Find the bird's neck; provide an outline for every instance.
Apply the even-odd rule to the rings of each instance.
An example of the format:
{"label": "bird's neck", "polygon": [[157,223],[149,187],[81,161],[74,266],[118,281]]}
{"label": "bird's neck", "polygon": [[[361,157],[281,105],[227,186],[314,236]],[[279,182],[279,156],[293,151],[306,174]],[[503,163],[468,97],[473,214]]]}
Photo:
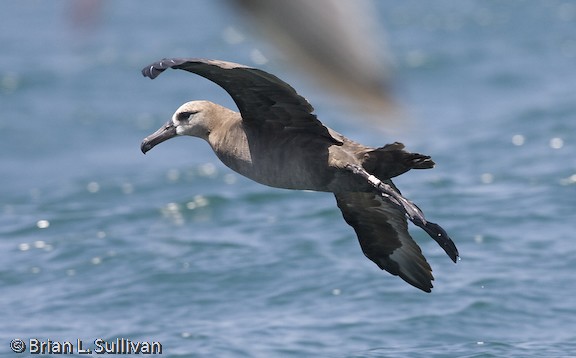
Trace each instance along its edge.
{"label": "bird's neck", "polygon": [[219,116],[219,122],[217,126],[212,126],[213,130],[209,134],[206,139],[215,153],[223,163],[235,171],[242,172],[242,168],[237,168],[238,165],[243,166],[249,166],[252,160],[248,144],[248,140],[243,127],[242,119],[239,113],[226,108],[227,115],[223,116]]}

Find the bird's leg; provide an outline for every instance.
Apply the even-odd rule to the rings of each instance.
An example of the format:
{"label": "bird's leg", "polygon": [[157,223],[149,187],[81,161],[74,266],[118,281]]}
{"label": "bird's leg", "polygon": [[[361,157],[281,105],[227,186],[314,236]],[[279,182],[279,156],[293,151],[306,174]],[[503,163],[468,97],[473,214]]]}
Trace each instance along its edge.
{"label": "bird's leg", "polygon": [[347,164],[345,168],[353,173],[361,176],[367,180],[370,184],[380,192],[382,196],[386,198],[390,201],[395,204],[406,214],[408,218],[418,226],[425,225],[427,222],[421,210],[413,203],[405,198],[391,186],[383,182],[372,174],[368,173],[365,169],[358,165]]}
{"label": "bird's leg", "polygon": [[397,206],[404,212],[408,219],[428,233],[444,250],[455,263],[459,255],[457,248],[444,229],[437,224],[426,220],[422,211],[413,203],[404,197],[396,190],[391,186],[385,183],[373,175],[369,173],[362,167],[358,165],[347,164],[345,168],[355,174],[359,175],[365,179],[375,188],[379,191],[382,196]]}

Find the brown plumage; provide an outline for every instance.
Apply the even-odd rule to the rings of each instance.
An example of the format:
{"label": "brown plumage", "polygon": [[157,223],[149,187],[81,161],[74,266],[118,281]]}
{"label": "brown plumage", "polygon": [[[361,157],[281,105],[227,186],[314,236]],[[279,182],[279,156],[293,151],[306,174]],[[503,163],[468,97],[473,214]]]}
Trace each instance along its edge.
{"label": "brown plumage", "polygon": [[459,254],[453,242],[441,227],[425,219],[420,209],[402,196],[390,179],[412,169],[430,169],[435,165],[429,156],[407,152],[401,143],[388,144],[380,148],[371,148],[352,141],[322,124],[313,113],[313,107],[289,85],[275,76],[264,71],[225,61],[193,59],[164,59],[145,68],[142,74],[153,79],[168,68],[181,69],[200,75],[218,84],[229,93],[238,107],[239,113],[208,101],[194,101],[183,104],[163,127],[143,140],[141,147],[144,154],[158,144],[177,135],[190,135],[206,140],[223,163],[238,173],[255,181],[272,187],[333,192],[346,222],[354,228],[364,254],[382,269],[399,276],[410,284],[427,292],[431,291],[433,278],[430,267],[417,244],[410,236],[407,229],[407,219],[424,229],[446,252],[455,263]]}

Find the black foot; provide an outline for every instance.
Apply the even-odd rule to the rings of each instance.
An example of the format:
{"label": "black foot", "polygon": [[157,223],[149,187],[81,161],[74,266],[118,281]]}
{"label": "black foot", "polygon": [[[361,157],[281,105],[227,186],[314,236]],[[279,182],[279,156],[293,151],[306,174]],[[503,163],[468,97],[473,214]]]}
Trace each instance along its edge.
{"label": "black foot", "polygon": [[418,220],[411,220],[414,224],[420,227],[425,231],[435,240],[451,259],[455,264],[459,256],[459,253],[454,243],[443,228],[437,224],[429,221],[421,222],[416,221]]}

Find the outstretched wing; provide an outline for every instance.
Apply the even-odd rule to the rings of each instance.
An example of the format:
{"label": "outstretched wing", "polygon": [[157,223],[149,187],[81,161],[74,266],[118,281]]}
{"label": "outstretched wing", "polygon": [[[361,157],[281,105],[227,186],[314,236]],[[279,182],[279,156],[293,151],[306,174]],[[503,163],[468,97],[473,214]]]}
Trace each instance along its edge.
{"label": "outstretched wing", "polygon": [[313,108],[307,100],[301,96],[289,85],[277,77],[264,71],[230,62],[216,60],[194,59],[176,59],[164,59],[145,67],[142,71],[143,75],[153,79],[168,68],[181,69],[204,77],[220,86],[229,93],[238,107],[245,124],[266,130],[303,132],[318,135],[328,139],[335,144],[343,144],[337,139],[332,137],[327,129],[313,113]]}
{"label": "outstretched wing", "polygon": [[410,284],[426,292],[431,292],[433,276],[431,268],[422,253],[420,248],[408,233],[406,216],[393,204],[385,200],[382,196],[375,192],[344,192],[335,194],[336,200],[346,222],[354,228],[364,255],[377,264],[380,268],[400,277]]}

